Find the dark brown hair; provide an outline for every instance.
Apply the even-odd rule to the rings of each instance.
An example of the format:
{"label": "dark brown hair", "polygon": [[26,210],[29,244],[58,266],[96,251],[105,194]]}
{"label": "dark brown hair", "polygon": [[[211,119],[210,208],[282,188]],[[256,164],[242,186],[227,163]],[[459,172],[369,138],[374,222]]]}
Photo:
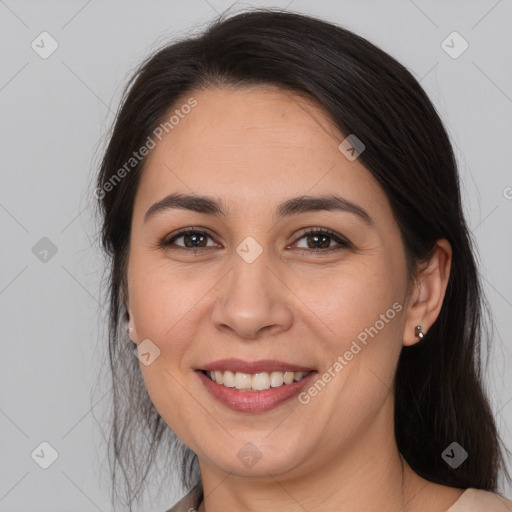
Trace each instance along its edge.
{"label": "dark brown hair", "polygon": [[[436,240],[445,237],[454,249],[451,273],[441,312],[420,344],[402,349],[395,380],[395,431],[398,448],[413,470],[430,481],[461,488],[472,487],[496,491],[499,469],[506,473],[501,442],[482,382],[481,342],[488,331],[482,312],[487,309],[477,269],[472,238],[463,215],[456,160],[444,125],[422,87],[406,68],[372,43],[348,30],[313,17],[275,9],[257,9],[214,21],[204,32],[173,43],[154,53],[141,65],[127,85],[101,165],[95,191],[102,220],[101,241],[108,257],[109,352],[113,394],[113,411],[110,440],[113,482],[120,467],[129,503],[140,495],[157,450],[167,453],[170,461],[180,460],[181,484],[188,490],[199,478],[196,455],[176,438],[155,409],[147,393],[131,343],[121,326],[126,317],[124,298],[133,204],[145,158],[112,186],[118,172],[182,98],[208,87],[240,88],[266,84],[307,95],[321,105],[344,135],[355,134],[367,146],[359,158],[386,192],[403,238],[411,281],[416,276],[417,264],[429,257]],[[454,440],[469,452],[468,460],[453,470],[440,455]]]}

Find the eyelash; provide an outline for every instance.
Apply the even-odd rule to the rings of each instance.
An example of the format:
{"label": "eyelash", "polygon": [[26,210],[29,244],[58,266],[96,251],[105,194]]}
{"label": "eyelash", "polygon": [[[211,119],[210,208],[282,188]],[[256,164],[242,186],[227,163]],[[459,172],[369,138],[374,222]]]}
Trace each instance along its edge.
{"label": "eyelash", "polygon": [[[303,251],[303,253],[330,253],[342,249],[351,248],[352,244],[334,232],[324,228],[316,228],[302,234],[294,243],[306,237],[314,235],[323,235],[327,236],[340,245],[336,247],[332,247],[325,249],[298,249]],[[186,228],[173,235],[172,237],[165,237],[157,244],[161,248],[165,248],[175,250],[184,250],[196,254],[205,250],[212,249],[213,247],[196,248],[180,246],[170,247],[174,241],[188,234],[194,234],[205,235],[213,240],[213,239],[207,232],[197,229]]]}

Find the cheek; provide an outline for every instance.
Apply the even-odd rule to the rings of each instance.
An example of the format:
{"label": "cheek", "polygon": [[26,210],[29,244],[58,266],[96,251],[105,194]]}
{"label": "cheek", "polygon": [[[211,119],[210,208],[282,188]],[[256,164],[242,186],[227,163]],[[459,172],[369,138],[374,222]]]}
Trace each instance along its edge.
{"label": "cheek", "polygon": [[323,281],[308,280],[303,282],[301,296],[305,297],[304,301],[323,321],[331,329],[330,336],[338,336],[342,339],[349,337],[355,337],[361,330],[374,324],[395,302],[400,300],[402,296],[402,288],[400,280],[395,279],[393,270],[384,259],[374,256],[366,258],[354,258],[353,263],[342,265],[328,274],[324,274]]}
{"label": "cheek", "polygon": [[[134,316],[138,336],[141,340],[147,338],[154,340],[157,344],[166,339],[176,339],[176,344],[172,347],[179,351],[180,341],[183,337],[183,329],[187,324],[187,315],[194,315],[194,307],[200,307],[200,299],[213,287],[205,273],[205,279],[198,279],[191,272],[173,267],[164,261],[142,255],[135,255],[130,263],[129,274],[130,305]],[[179,332],[180,336],[174,336]]]}
{"label": "cheek", "polygon": [[329,293],[316,295],[317,308],[324,307],[320,315],[331,330],[326,330],[321,354],[323,374],[318,377],[327,384],[319,383],[306,391],[310,396],[303,399],[315,404],[318,420],[326,417],[337,418],[330,423],[334,438],[341,424],[349,436],[355,433],[346,421],[349,414],[351,425],[370,424],[373,417],[389,397],[397,362],[401,347],[400,336],[402,325],[401,283],[394,280],[393,275],[384,259],[375,258],[372,264],[346,266],[342,272],[329,279]]}
{"label": "cheek", "polygon": [[396,267],[401,262],[398,257],[393,263],[390,257],[374,254],[354,259],[352,264],[340,267],[340,271],[331,273],[327,286],[315,294],[314,303],[311,307],[329,328],[322,328],[325,334],[324,353],[322,359],[325,369],[331,368],[331,373],[337,376],[332,391],[336,390],[344,396],[343,401],[348,404],[360,400],[373,396],[377,401],[382,400],[387,387],[391,385],[401,347],[401,337],[404,306],[402,302],[405,280]]}
{"label": "cheek", "polygon": [[201,411],[185,390],[190,388],[197,378],[191,371],[187,356],[198,327],[197,315],[201,308],[201,300],[213,284],[197,278],[145,254],[134,254],[130,262],[129,275],[130,304],[134,317],[139,342],[148,339],[159,349],[159,355],[147,366],[140,362],[140,369],[147,391],[156,409],[170,428],[185,442],[193,442],[189,437],[188,426],[196,420]]}

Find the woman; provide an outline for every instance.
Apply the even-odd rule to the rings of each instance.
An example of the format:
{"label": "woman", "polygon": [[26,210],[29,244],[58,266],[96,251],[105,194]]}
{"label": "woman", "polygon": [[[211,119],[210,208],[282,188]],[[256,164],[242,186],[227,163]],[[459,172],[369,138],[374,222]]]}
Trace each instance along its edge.
{"label": "woman", "polygon": [[147,60],[129,82],[102,164],[95,193],[102,211],[102,243],[110,258],[110,355],[114,394],[112,441],[114,481],[118,466],[123,472],[130,504],[139,496],[156,452],[166,452],[170,467],[179,455],[182,484],[189,492],[171,510],[425,511],[511,510],[512,503],[497,493],[499,471],[505,469],[500,438],[481,382],[479,361],[483,298],[468,229],[462,211],[456,163],[446,131],[426,93],[402,65],[363,38],[322,20],[285,11],[255,10],[213,23],[203,34],[165,47]]}

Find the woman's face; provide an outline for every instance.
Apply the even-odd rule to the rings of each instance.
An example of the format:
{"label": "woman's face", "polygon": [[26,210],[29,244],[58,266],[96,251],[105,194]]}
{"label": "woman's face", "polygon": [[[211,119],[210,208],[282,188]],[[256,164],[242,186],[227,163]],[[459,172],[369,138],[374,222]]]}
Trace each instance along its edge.
{"label": "woman's face", "polygon": [[[166,423],[199,457],[202,468],[210,467],[238,475],[294,474],[310,472],[357,450],[371,450],[392,432],[393,378],[407,323],[407,277],[404,251],[399,231],[385,194],[359,159],[349,159],[338,147],[344,137],[309,99],[268,87],[239,90],[209,89],[192,95],[197,103],[150,152],[135,199],[128,270],[128,305],[134,342],[141,345],[141,371],[151,399]],[[208,380],[201,370],[220,360],[235,358],[247,362],[275,359],[290,368],[297,365],[314,371],[301,383],[271,387],[269,391],[239,391],[231,387],[230,376],[225,377],[228,387]],[[144,219],[150,207],[173,193],[216,202],[225,214],[206,208],[161,207]],[[328,208],[310,199],[339,196],[339,206]],[[241,372],[234,382],[267,385],[265,374],[253,381]],[[267,371],[277,385],[281,376],[266,363]],[[294,386],[292,396],[282,395],[287,386]],[[175,236],[185,228],[193,233]]]}

